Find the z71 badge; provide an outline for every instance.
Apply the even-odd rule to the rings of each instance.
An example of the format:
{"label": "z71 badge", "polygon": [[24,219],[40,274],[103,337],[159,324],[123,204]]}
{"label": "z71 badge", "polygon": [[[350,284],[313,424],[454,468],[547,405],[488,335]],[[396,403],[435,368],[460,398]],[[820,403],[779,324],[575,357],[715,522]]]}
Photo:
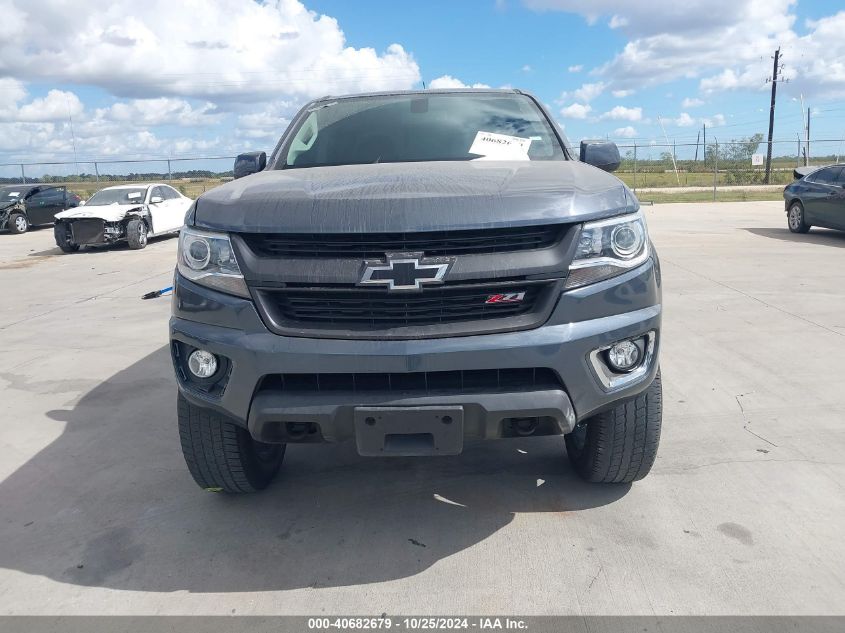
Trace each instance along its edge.
{"label": "z71 badge", "polygon": [[523,290],[522,292],[506,293],[490,295],[486,300],[484,304],[518,303],[524,301],[525,293]]}

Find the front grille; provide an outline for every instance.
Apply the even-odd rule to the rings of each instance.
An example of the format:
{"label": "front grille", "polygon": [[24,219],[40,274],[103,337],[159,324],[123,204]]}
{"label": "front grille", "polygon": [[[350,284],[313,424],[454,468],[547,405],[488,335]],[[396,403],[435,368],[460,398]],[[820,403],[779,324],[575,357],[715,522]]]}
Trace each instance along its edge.
{"label": "front grille", "polygon": [[327,234],[241,234],[250,249],[260,257],[323,258],[383,258],[386,252],[422,252],[430,256],[515,252],[549,247],[559,241],[566,229],[562,224],[487,229],[405,233]]}
{"label": "front grille", "polygon": [[371,392],[433,393],[477,391],[482,392],[497,391],[522,391],[563,388],[559,377],[553,370],[546,368],[509,368],[486,370],[466,370],[400,373],[325,373],[307,374],[285,373],[265,376],[260,388],[292,392],[338,391],[362,393]]}
{"label": "front grille", "polygon": [[73,241],[78,244],[98,243],[103,240],[104,226],[104,221],[100,219],[77,219],[70,223]]}
{"label": "front grille", "polygon": [[[276,319],[285,322],[288,326],[295,324],[308,328],[330,328],[378,331],[411,326],[422,327],[436,325],[511,318],[534,312],[544,294],[551,287],[548,282],[524,282],[518,285],[510,284],[445,286],[438,288],[426,288],[423,292],[390,294],[383,290],[322,288],[266,289],[259,291]],[[525,293],[521,302],[486,304],[489,297],[503,293]]]}

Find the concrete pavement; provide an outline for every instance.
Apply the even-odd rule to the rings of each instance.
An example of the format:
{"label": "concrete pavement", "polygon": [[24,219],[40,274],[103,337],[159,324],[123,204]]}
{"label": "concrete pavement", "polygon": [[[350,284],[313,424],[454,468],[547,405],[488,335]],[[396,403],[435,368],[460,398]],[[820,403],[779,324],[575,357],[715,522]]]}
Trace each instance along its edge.
{"label": "concrete pavement", "polygon": [[647,206],[645,213],[662,260],[665,311],[662,365],[665,403],[664,431],[657,464],[649,477],[629,487],[582,484],[570,470],[561,438],[532,438],[472,444],[457,458],[383,460],[359,457],[352,445],[291,447],[277,482],[263,494],[232,498],[200,491],[190,479],[180,454],[175,418],[175,390],[167,353],[168,298],[140,301],[142,293],[170,285],[177,240],[154,240],[144,252],[119,249],[63,255],[54,247],[51,228],[0,239],[0,614],[427,614],[845,614],[845,493],[845,375],[845,235],[817,229],[802,237],[789,234],[780,202]]}

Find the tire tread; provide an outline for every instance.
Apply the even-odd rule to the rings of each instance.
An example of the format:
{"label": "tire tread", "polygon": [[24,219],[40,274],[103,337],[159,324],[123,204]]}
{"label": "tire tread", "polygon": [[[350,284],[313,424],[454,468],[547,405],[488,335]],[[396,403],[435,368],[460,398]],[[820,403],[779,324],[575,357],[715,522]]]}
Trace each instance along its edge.
{"label": "tire tread", "polygon": [[593,417],[587,421],[587,439],[582,451],[576,450],[571,434],[565,438],[570,459],[578,473],[587,481],[609,483],[628,483],[639,480],[647,475],[654,463],[658,449],[662,422],[662,389],[659,371],[652,384],[639,395]]}
{"label": "tire tread", "polygon": [[260,472],[250,464],[254,460],[251,441],[246,430],[229,421],[223,416],[211,410],[192,405],[179,393],[177,407],[180,441],[184,457],[190,473],[198,485],[207,490],[222,491],[232,493],[246,493],[255,492],[266,487],[281,463],[281,456],[278,464],[269,472]]}

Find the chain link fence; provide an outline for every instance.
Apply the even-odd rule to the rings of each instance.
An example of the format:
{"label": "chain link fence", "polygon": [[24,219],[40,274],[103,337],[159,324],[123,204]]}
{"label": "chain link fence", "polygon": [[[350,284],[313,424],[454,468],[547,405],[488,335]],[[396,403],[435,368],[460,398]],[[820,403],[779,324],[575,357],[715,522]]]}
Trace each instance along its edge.
{"label": "chain link fence", "polygon": [[[702,191],[712,189],[714,199],[718,189],[745,188],[750,190],[765,189],[765,158],[767,143],[758,140],[759,135],[750,139],[722,143],[716,137],[697,143],[619,143],[622,162],[616,174],[634,190]],[[86,198],[102,187],[123,183],[145,181],[167,181],[189,197],[194,197],[232,178],[233,155],[203,157],[153,158],[112,158],[93,161],[11,162],[0,163],[0,184],[28,182],[46,182],[66,184],[71,190]],[[807,162],[811,165],[825,165],[837,162],[844,158],[845,142],[841,139],[777,141],[772,143],[772,156],[769,189],[781,188],[793,180],[793,168]]]}
{"label": "chain link fence", "polygon": [[134,182],[161,181],[171,184],[186,196],[194,198],[211,188],[232,179],[233,156],[209,156],[211,157],[128,159],[106,159],[93,161],[11,162],[0,163],[0,184],[35,183],[61,183],[85,199],[103,187]]}
{"label": "chain link fence", "polygon": [[[705,143],[635,143],[619,145],[622,162],[616,174],[635,190],[683,188],[709,188],[716,191],[720,188],[733,187],[751,188],[766,185],[765,157],[768,143],[754,139],[721,143],[716,138]],[[767,182],[770,187],[781,188],[792,181],[794,167],[806,164],[819,166],[839,162],[843,157],[845,143],[842,139],[801,141],[772,141],[771,171]],[[809,144],[809,159],[807,150]]]}

